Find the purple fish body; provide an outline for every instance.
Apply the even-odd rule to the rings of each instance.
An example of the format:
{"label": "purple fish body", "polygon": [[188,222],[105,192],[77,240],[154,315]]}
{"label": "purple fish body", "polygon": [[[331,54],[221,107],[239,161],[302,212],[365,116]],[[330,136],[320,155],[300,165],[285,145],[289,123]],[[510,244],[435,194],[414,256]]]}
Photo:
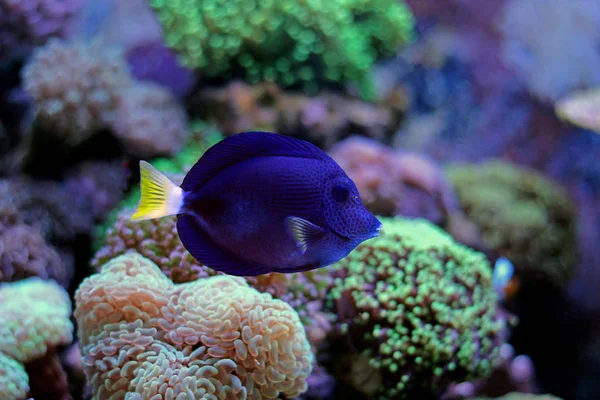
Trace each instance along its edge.
{"label": "purple fish body", "polygon": [[185,247],[197,260],[214,269],[233,275],[250,276],[273,272],[289,273],[314,269],[329,265],[348,255],[362,241],[377,236],[382,224],[363,207],[356,185],[333,160],[317,147],[304,141],[268,132],[245,132],[227,138],[209,149],[189,172],[182,183],[183,203],[177,222],[178,233]]}

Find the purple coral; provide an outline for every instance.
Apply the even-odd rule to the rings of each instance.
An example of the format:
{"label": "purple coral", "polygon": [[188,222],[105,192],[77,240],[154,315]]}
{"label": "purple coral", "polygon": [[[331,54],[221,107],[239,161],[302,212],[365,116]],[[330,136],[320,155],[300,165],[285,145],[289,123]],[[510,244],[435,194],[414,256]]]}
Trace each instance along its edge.
{"label": "purple coral", "polygon": [[69,173],[65,183],[66,190],[75,198],[77,203],[89,209],[93,217],[97,220],[104,219],[122,198],[127,187],[127,181],[129,172],[120,161],[115,161],[105,162],[103,161],[89,161],[77,166]]}
{"label": "purple coral", "polygon": [[62,256],[51,246],[47,244],[37,229],[23,224],[19,224],[11,227],[0,227],[0,282],[13,282],[36,276],[45,279],[51,279],[55,280],[64,287],[67,287],[74,273],[73,260],[67,255]]}
{"label": "purple coral", "polygon": [[50,37],[67,37],[70,26],[74,16],[84,4],[84,0],[0,0],[0,58],[5,59],[24,56],[32,49],[45,43]]}
{"label": "purple coral", "polygon": [[9,180],[0,180],[0,210],[6,210],[0,212],[7,213],[12,213],[19,216],[12,219],[38,228],[43,237],[60,242],[72,241],[76,235],[91,231],[93,220],[87,204],[78,204],[73,197],[61,184],[51,181],[32,180],[24,178],[14,178]]}
{"label": "purple coral", "polygon": [[168,88],[176,98],[181,98],[188,94],[192,88],[195,82],[194,74],[189,70],[183,67],[178,63],[176,55],[169,49],[159,42],[150,42],[138,46],[130,50],[127,54],[127,59],[131,73],[137,80],[152,82]]}

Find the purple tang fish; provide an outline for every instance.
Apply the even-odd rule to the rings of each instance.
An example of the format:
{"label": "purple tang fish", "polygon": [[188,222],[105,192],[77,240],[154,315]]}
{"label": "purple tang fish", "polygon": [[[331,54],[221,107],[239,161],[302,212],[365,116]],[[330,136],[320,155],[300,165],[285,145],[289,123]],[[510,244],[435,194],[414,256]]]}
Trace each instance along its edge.
{"label": "purple tang fish", "polygon": [[382,225],[363,205],[355,184],[335,161],[317,147],[305,141],[269,132],[244,132],[226,138],[206,151],[188,173],[179,187],[144,160],[140,162],[141,176],[141,198],[132,220],[141,220],[177,215],[177,230],[182,243],[195,259],[211,268],[231,275],[252,276],[273,272],[290,273],[315,269],[329,265],[348,255],[358,244],[379,234]]}

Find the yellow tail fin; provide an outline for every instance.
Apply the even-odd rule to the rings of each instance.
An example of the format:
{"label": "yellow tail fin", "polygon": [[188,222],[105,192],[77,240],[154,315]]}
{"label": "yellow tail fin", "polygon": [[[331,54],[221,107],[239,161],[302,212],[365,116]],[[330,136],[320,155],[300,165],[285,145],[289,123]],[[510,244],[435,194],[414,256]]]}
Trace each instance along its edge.
{"label": "yellow tail fin", "polygon": [[170,215],[175,215],[180,211],[183,200],[183,192],[181,188],[177,186],[149,163],[144,161],[140,161],[141,189],[141,197],[136,211],[130,219],[136,221],[158,218]]}

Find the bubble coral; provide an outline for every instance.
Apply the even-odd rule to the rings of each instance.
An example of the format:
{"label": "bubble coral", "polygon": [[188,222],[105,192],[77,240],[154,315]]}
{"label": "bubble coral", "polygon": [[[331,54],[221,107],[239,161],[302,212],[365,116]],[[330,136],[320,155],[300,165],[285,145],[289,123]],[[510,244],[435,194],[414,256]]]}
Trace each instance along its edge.
{"label": "bubble coral", "polygon": [[32,48],[42,45],[51,37],[66,37],[69,32],[70,25],[74,16],[81,9],[84,0],[0,0],[0,54],[4,60],[14,57],[21,57],[27,55]]}
{"label": "bubble coral", "polygon": [[[90,263],[98,270],[108,261],[120,255],[135,252],[151,260],[175,283],[191,282],[199,279],[222,274],[200,263],[185,249],[178,236],[175,216],[145,221],[130,221],[134,208],[126,206],[117,213],[116,218],[104,232],[99,240],[101,245]],[[296,310],[305,325],[310,342],[315,346],[324,340],[331,327],[331,316],[323,311],[322,303],[331,280],[326,270],[318,270],[295,274],[281,274],[275,273],[246,278],[247,282],[259,291],[268,293],[279,299],[284,300]]]}
{"label": "bubble coral", "polygon": [[100,42],[70,42],[54,39],[45,46],[36,51],[23,70],[23,86],[34,99],[37,119],[41,125],[62,135],[68,143],[74,145],[83,141],[99,130],[107,128],[114,120],[119,101],[120,90],[131,87],[132,83],[123,54],[114,48],[107,48]]}
{"label": "bubble coral", "polygon": [[[498,361],[501,337],[505,324],[498,311],[496,295],[491,284],[491,268],[484,255],[457,243],[441,229],[426,221],[397,218],[380,218],[384,226],[381,236],[361,244],[347,257],[332,266],[335,276],[335,283],[329,298],[340,319],[342,332],[347,331],[352,348],[356,349],[352,362],[361,364],[350,369],[361,372],[354,378],[369,377],[352,383],[358,390],[369,391],[367,395],[383,398],[419,398],[439,394],[452,381],[472,379],[489,375]],[[368,385],[364,383],[377,381],[382,384]]]}
{"label": "bubble coral", "polygon": [[187,128],[187,119],[186,114],[170,91],[156,84],[148,83],[139,83],[130,89],[121,92],[119,105],[112,125],[115,135],[119,137],[132,154],[142,158],[160,154],[175,154],[182,146],[188,133]]}
{"label": "bubble coral", "polygon": [[478,165],[458,165],[449,167],[447,171],[466,214],[481,230],[484,243],[499,256],[507,257],[515,266],[516,275],[524,279],[542,279],[563,287],[574,274],[574,266],[576,261],[575,214],[574,206],[565,191],[550,180],[532,170],[496,160],[492,160]]}
{"label": "bubble coral", "polygon": [[190,399],[199,396],[218,399],[235,398],[275,398],[279,396],[294,397],[307,390],[306,379],[311,371],[312,353],[302,325],[296,312],[286,303],[249,287],[243,279],[229,276],[212,277],[178,285],[169,280],[154,263],[138,254],[131,253],[112,260],[103,267],[101,272],[84,280],[77,292],[75,315],[79,324],[79,333],[85,371],[96,398],[121,398],[127,395],[137,398],[148,398],[158,395],[170,398],[187,395]]}
{"label": "bubble coral", "polygon": [[225,2],[210,0],[185,0],[177,3],[161,0],[150,1],[166,34],[166,43],[177,52],[185,65],[196,69],[211,77],[221,77],[240,71],[248,81],[255,83],[263,80],[276,81],[285,86],[300,84],[308,87],[318,79],[337,82],[357,82],[367,94],[370,88],[368,73],[377,56],[392,53],[402,44],[411,39],[414,21],[410,10],[401,2],[391,2],[383,0],[319,1],[298,2],[294,0]]}
{"label": "bubble coral", "polygon": [[0,397],[10,399],[25,399],[30,389],[30,383],[24,368],[24,364],[43,357],[53,350],[56,346],[71,343],[73,327],[69,319],[71,312],[71,305],[68,295],[65,290],[52,281],[47,281],[37,278],[30,278],[15,283],[5,284],[0,284],[0,302],[3,306],[0,310]]}

